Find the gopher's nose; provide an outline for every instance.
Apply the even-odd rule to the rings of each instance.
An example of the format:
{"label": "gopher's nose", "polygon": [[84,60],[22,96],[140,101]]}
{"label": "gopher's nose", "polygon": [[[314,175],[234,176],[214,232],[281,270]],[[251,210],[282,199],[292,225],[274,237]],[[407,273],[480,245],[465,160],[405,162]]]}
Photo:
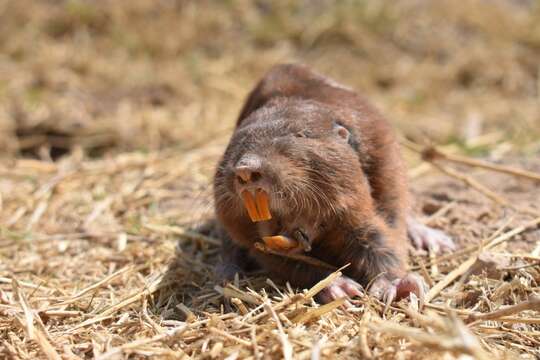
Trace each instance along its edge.
{"label": "gopher's nose", "polygon": [[234,169],[237,181],[241,184],[255,183],[262,178],[262,162],[260,158],[254,155],[245,155],[239,160]]}
{"label": "gopher's nose", "polygon": [[245,184],[258,182],[257,181],[262,178],[262,173],[261,175],[260,169],[256,169],[245,166],[240,166],[235,168],[235,172],[237,180],[240,184]]}

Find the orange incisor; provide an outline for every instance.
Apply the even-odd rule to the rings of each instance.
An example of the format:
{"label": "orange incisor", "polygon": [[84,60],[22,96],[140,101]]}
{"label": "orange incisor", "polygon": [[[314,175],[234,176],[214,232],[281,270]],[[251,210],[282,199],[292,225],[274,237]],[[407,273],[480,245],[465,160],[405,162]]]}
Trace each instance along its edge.
{"label": "orange incisor", "polygon": [[270,236],[264,237],[262,238],[266,246],[267,246],[271,249],[276,250],[288,250],[294,248],[298,246],[298,242],[295,240],[282,235],[279,235],[275,236]]}
{"label": "orange incisor", "polygon": [[260,217],[260,220],[270,220],[272,217],[269,208],[269,198],[267,193],[263,190],[258,190],[256,191],[256,195],[255,199],[259,213]]}
{"label": "orange incisor", "polygon": [[244,190],[241,195],[243,199],[244,205],[252,221],[255,222],[270,220],[272,217],[269,208],[269,198],[267,193],[263,190],[260,189],[256,191],[255,198],[250,191]]}

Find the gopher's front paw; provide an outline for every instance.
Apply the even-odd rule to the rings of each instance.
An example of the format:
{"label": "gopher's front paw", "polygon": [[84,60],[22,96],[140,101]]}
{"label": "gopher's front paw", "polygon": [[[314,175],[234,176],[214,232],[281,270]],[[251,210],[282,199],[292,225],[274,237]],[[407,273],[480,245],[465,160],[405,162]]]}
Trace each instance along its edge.
{"label": "gopher's front paw", "polygon": [[423,224],[416,220],[409,219],[408,224],[408,230],[407,228],[408,235],[416,249],[422,249],[437,253],[444,251],[451,251],[455,250],[455,245],[453,239],[440,230],[435,229]]}
{"label": "gopher's front paw", "polygon": [[[323,290],[319,293],[318,298],[320,302],[324,303],[328,303],[340,298],[346,297],[350,298],[359,296],[360,297],[364,295],[362,286],[352,279],[345,276],[341,276],[336,279],[329,285]],[[347,300],[344,304],[347,308],[352,306]]]}
{"label": "gopher's front paw", "polygon": [[369,294],[377,298],[382,301],[388,306],[394,301],[398,301],[409,296],[412,292],[420,299],[420,303],[423,303],[423,300],[428,289],[426,284],[422,278],[416,274],[410,273],[403,277],[391,280],[384,276],[380,277],[374,281],[369,290]]}

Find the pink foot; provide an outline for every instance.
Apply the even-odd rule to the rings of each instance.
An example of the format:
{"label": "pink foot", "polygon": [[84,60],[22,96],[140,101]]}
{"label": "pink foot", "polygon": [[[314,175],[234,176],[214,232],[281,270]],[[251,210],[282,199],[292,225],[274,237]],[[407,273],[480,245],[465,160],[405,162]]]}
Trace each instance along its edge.
{"label": "pink foot", "polygon": [[387,308],[393,301],[398,301],[409,296],[412,292],[420,299],[420,305],[422,305],[427,290],[427,286],[421,277],[413,273],[409,273],[405,277],[392,280],[388,280],[386,277],[382,276],[374,281],[369,290],[369,294],[377,298],[385,303]]}
{"label": "pink foot", "polygon": [[[327,303],[331,302],[336,299],[346,297],[350,298],[358,296],[360,297],[364,295],[362,286],[355,281],[345,276],[341,276],[335,280],[323,290],[318,295],[319,300],[323,303]],[[344,304],[346,308],[353,307],[347,300]]]}
{"label": "pink foot", "polygon": [[408,235],[416,249],[422,249],[437,253],[441,251],[452,251],[456,249],[455,245],[451,237],[450,237],[441,231],[427,226],[414,219],[410,218],[407,221],[407,227]]}

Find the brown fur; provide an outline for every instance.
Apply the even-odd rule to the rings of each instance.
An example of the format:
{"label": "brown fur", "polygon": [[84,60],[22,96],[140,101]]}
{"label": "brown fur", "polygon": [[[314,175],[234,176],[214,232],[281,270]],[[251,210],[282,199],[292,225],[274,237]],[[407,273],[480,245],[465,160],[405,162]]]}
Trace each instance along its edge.
{"label": "brown fur", "polygon": [[[327,270],[288,259],[259,252],[252,245],[263,236],[303,229],[313,242],[309,255],[339,267],[351,262],[345,274],[364,285],[382,272],[390,280],[404,275],[407,250],[406,220],[407,202],[407,189],[405,173],[397,142],[387,121],[363,98],[355,92],[319,75],[301,65],[278,65],[271,69],[249,96],[240,114],[235,132],[217,169],[214,183],[216,215],[235,245],[243,249],[274,276],[288,281],[295,286],[309,287],[328,274]],[[263,159],[261,171],[270,190],[273,219],[263,224],[251,222],[243,206],[235,184],[234,168],[244,154],[254,154]],[[332,130],[341,125],[350,131],[350,141],[344,141]]]}

